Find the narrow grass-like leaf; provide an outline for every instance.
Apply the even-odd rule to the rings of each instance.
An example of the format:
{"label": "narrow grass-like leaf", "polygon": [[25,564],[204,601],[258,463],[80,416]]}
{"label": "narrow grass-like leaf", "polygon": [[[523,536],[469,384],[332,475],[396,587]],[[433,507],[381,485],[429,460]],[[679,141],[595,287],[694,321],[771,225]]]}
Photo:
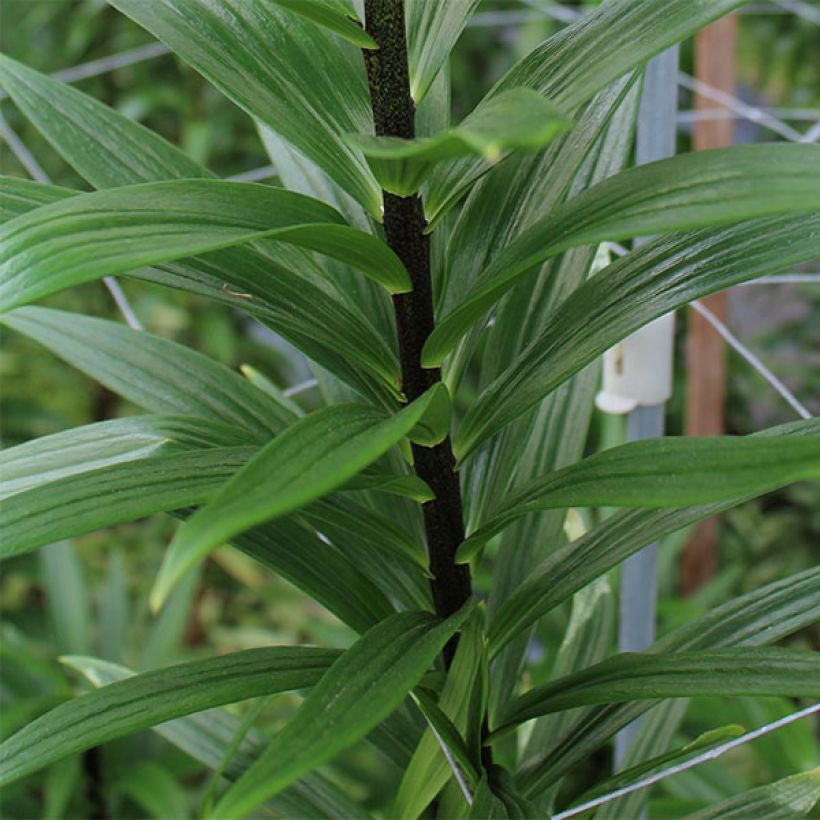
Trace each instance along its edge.
{"label": "narrow grass-like leaf", "polygon": [[332,31],[360,48],[373,49],[378,47],[374,40],[365,32],[352,7],[347,0],[271,0],[276,4]]}
{"label": "narrow grass-like leaf", "polygon": [[820,213],[755,220],[731,227],[704,229],[650,242],[599,272],[557,307],[551,317],[545,318],[544,329],[469,408],[454,442],[455,455],[462,460],[480,443],[531,407],[561,383],[619,341],[653,319],[702,296],[763,275],[772,274],[820,256]]}
{"label": "narrow grass-like leaf", "polygon": [[[276,647],[248,650],[199,661],[194,661],[133,676],[62,704],[31,723],[0,746],[0,783],[7,784],[66,756],[170,719],[220,705],[262,695],[310,687],[317,683],[340,654],[338,650],[301,647]],[[70,664],[82,667],[85,659],[68,658]]]}
{"label": "narrow grass-like leaf", "polygon": [[[441,711],[452,723],[456,732],[460,738],[466,737],[474,728],[469,725],[473,707],[471,703],[478,678],[482,675],[484,659],[484,619],[477,614],[466,623],[437,705]],[[432,732],[428,729],[422,737],[411,759],[405,768],[392,811],[392,816],[406,818],[418,817],[452,777],[452,772]],[[481,764],[475,758],[469,768],[474,769]],[[464,774],[472,774],[468,769]]]}
{"label": "narrow grass-like leaf", "polygon": [[[688,652],[734,646],[760,646],[776,642],[816,622],[820,615],[820,569],[811,569],[733,599],[670,633],[655,643],[650,651],[667,652]],[[609,740],[615,733],[647,711],[655,701],[642,701],[634,703],[594,707],[586,711],[578,725],[547,747],[536,751],[524,762],[519,773],[519,782],[525,793],[529,795],[543,791]]]}
{"label": "narrow grass-like leaf", "polygon": [[346,226],[338,212],[323,203],[297,193],[262,185],[211,180],[175,180],[116,188],[77,196],[44,206],[0,226],[0,308],[7,310],[67,287],[95,279],[222,248],[267,236],[315,250],[346,262],[372,276],[392,291],[410,290],[409,278],[402,264],[388,246],[371,235]]}
{"label": "narrow grass-like leaf", "polygon": [[468,605],[443,623],[428,613],[410,612],[397,614],[372,628],[336,661],[305,701],[296,716],[275,739],[263,755],[239,781],[227,791],[215,809],[214,816],[227,819],[242,817],[263,801],[273,796],[304,774],[317,767],[357,741],[395,709],[406,695],[421,679],[436,656],[469,615],[473,607]]}
{"label": "narrow grass-like leaf", "polygon": [[801,479],[820,478],[820,439],[820,435],[796,439],[769,439],[757,437],[671,437],[634,442],[602,451],[575,464],[525,484],[503,499],[495,515],[461,545],[456,559],[463,562],[470,560],[488,539],[519,517],[536,510],[564,507],[652,507],[687,506],[718,501],[740,495],[759,494]]}
{"label": "narrow grass-like leaf", "polygon": [[99,422],[43,437],[0,451],[0,499],[69,476],[157,454],[202,447],[253,445],[253,437],[227,425],[195,418],[152,415]]}
{"label": "narrow grass-like leaf", "polygon": [[[503,603],[490,621],[488,630],[489,652],[491,658],[513,637],[571,595],[647,544],[663,536],[741,503],[747,497],[739,496],[727,501],[680,509],[671,508],[658,510],[630,510],[617,513],[581,538],[554,551]],[[815,437],[820,431],[820,420],[813,419],[775,427],[754,436]]]}
{"label": "narrow grass-like leaf", "polygon": [[730,223],[777,214],[820,209],[820,146],[785,144],[779,145],[751,145],[691,153],[635,167],[600,182],[539,219],[496,256],[455,310],[443,318],[425,345],[422,360],[427,367],[436,366],[464,333],[523,275],[548,258],[570,248],[601,242]]}
{"label": "narrow grass-like leaf", "polygon": [[[243,246],[219,251],[167,267],[137,271],[137,276],[237,306],[265,322],[324,367],[358,389],[367,379],[368,371],[354,370],[341,356],[383,376],[394,392],[399,370],[395,357],[356,306],[337,299],[323,280],[325,273],[313,258],[295,246],[263,240],[253,247]],[[0,75],[17,105],[70,165],[98,189],[167,179],[213,177],[211,172],[150,130],[70,86],[4,57],[0,62]],[[3,180],[0,186],[0,202],[6,187],[12,189],[7,198],[9,217],[79,192],[34,184]],[[316,192],[293,188],[291,178],[283,178],[285,186],[312,195]],[[367,227],[361,218],[354,224]],[[365,288],[370,280],[359,283]]]}
{"label": "narrow grass-like leaf", "polygon": [[417,107],[423,100],[458,39],[465,25],[479,4],[480,0],[449,0],[445,3],[438,0],[406,0],[405,6],[410,84],[410,90]]}
{"label": "narrow grass-like leaf", "polygon": [[280,9],[275,0],[132,0],[108,0],[114,6],[151,32],[253,117],[258,118],[315,163],[378,220],[382,201],[379,189],[362,156],[343,142],[341,134],[366,132],[373,122],[361,53],[350,44],[288,10]]}
{"label": "narrow grass-like leaf", "polygon": [[258,441],[264,442],[295,420],[296,416],[233,371],[197,351],[143,331],[136,331],[119,323],[56,310],[37,307],[24,307],[0,317],[1,322],[35,340],[72,365],[118,394],[151,412],[196,417],[232,425],[247,431]]}
{"label": "narrow grass-like leaf", "polygon": [[[508,71],[485,97],[488,102],[495,95],[511,87],[526,86],[536,89],[571,114],[600,91],[631,70],[642,68],[649,59],[672,45],[685,39],[706,25],[743,4],[743,0],[678,0],[672,5],[662,0],[608,0],[580,19],[543,42]],[[466,159],[455,163],[436,177],[426,198],[425,209],[431,223],[440,219],[465,191],[486,169],[479,161]]]}
{"label": "narrow grass-like leaf", "polygon": [[745,731],[744,727],[737,725],[728,725],[704,733],[691,742],[682,747],[671,750],[641,763],[618,772],[614,775],[598,783],[573,801],[574,806],[629,786],[652,773],[662,772],[671,765],[676,765],[687,761],[710,749],[720,745],[724,742],[742,736]]}
{"label": "narrow grass-like leaf", "polygon": [[797,817],[809,816],[820,799],[820,766],[810,771],[785,778],[720,802],[704,810],[688,816],[685,820],[756,820],[793,820]]}
{"label": "narrow grass-like leaf", "polygon": [[243,530],[293,511],[341,486],[382,455],[410,432],[423,417],[437,391],[433,388],[413,403],[388,419],[379,410],[362,405],[338,405],[322,409],[296,422],[264,448],[201,510],[179,530],[167,553],[152,594],[152,606],[158,608],[175,582],[212,549]]}
{"label": "narrow grass-like leaf", "polygon": [[582,671],[534,689],[515,700],[494,731],[500,733],[535,717],[583,705],[624,702],[671,697],[709,695],[784,695],[796,697],[820,697],[820,653],[776,648],[734,648],[697,652],[667,653],[623,653]]}
{"label": "narrow grass-like leaf", "polygon": [[3,500],[0,518],[0,557],[4,558],[26,552],[57,540],[75,536],[120,523],[132,521],[157,512],[174,510],[204,503],[254,455],[256,447],[215,447],[193,452],[160,453],[65,477],[18,493]]}
{"label": "narrow grass-like leaf", "polygon": [[571,127],[570,121],[539,93],[530,89],[518,88],[504,92],[465,118],[460,125],[430,137],[407,140],[394,137],[381,137],[362,135],[349,135],[349,142],[363,152],[374,174],[384,189],[399,196],[408,196],[418,191],[438,161],[466,155],[477,155],[492,163],[497,161],[504,150],[534,151],[544,147],[559,134]]}

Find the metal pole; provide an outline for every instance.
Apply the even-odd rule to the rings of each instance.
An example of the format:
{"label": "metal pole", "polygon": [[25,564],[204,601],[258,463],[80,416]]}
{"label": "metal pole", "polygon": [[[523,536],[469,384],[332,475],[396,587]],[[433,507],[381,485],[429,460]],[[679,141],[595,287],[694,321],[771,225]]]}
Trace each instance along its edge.
{"label": "metal pole", "polygon": [[[636,164],[643,164],[674,155],[676,146],[677,84],[679,54],[677,47],[673,47],[650,62],[646,69],[637,129]],[[657,579],[657,544],[651,544],[628,559],[622,564],[619,611],[619,650],[624,651],[641,651],[654,641]],[[648,405],[639,405],[629,412],[627,423],[627,440],[631,441],[663,435],[665,402]],[[618,734],[615,740],[615,767],[619,768],[638,728],[637,720]],[[671,325],[672,317],[663,317],[659,322]],[[638,333],[653,333],[651,324]],[[646,379],[652,380],[653,373],[645,373]],[[672,334],[670,325],[665,332]]]}

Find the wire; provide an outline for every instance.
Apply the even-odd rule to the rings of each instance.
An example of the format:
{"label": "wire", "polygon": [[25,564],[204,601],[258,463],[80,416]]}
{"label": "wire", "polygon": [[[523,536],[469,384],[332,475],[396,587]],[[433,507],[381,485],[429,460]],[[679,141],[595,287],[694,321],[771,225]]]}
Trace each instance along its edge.
{"label": "wire", "polygon": [[813,415],[791,392],[763,363],[756,355],[744,345],[715,314],[698,301],[694,301],[690,305],[694,310],[704,317],[727,343],[747,361],[795,411],[802,419],[812,419]]}
{"label": "wire", "polygon": [[820,710],[820,702],[754,730],[707,751],[689,760],[644,778],[632,784],[554,815],[552,820],[565,820],[620,797],[654,784],[662,780],[680,773],[709,760],[715,759],[730,750],[812,714]]}

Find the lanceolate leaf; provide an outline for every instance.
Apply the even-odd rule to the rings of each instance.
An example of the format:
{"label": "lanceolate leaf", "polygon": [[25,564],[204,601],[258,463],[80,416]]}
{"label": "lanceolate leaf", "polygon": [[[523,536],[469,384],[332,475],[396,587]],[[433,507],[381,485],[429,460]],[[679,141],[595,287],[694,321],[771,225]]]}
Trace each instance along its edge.
{"label": "lanceolate leaf", "polygon": [[129,186],[81,195],[39,208],[0,227],[0,306],[4,311],[70,286],[128,271],[269,236],[339,258],[371,275],[393,290],[407,290],[410,286],[406,271],[394,253],[375,237],[345,226],[341,216],[329,206],[299,194],[267,186],[211,180],[178,180]]}
{"label": "lanceolate leaf", "polygon": [[[247,245],[209,253],[206,257],[136,272],[137,277],[186,290],[236,306],[266,322],[314,360],[369,396],[366,386],[370,373],[383,374],[388,388],[394,388],[399,372],[395,357],[355,305],[343,303],[324,281],[325,272],[311,256],[295,246],[264,240],[252,247]],[[98,189],[167,179],[213,177],[212,173],[153,132],[76,89],[6,58],[0,58],[0,77],[16,103],[64,159]],[[0,198],[5,197],[10,218],[78,191],[4,179],[0,188]],[[285,186],[312,195],[312,191],[297,189],[283,176]],[[352,368],[341,356],[368,369]],[[356,226],[367,227],[360,219]]]}
{"label": "lanceolate leaf", "polygon": [[[640,68],[652,57],[674,44],[685,39],[706,25],[743,4],[743,0],[678,0],[671,5],[663,0],[608,0],[582,19],[562,30],[541,44],[509,70],[488,94],[485,100],[509,88],[520,86],[532,87],[551,99],[562,109],[571,114],[598,92],[631,70]],[[436,177],[426,199],[425,207],[429,221],[440,218],[483,171],[481,163],[474,160],[461,160]]]}
{"label": "lanceolate leaf", "polygon": [[55,541],[125,522],[129,522],[160,511],[169,511],[204,503],[253,456],[257,448],[247,447],[215,447],[200,451],[158,454],[68,476],[12,495],[2,502],[0,518],[0,558],[15,555]]}
{"label": "lanceolate leaf", "polygon": [[[820,616],[820,569],[811,569],[734,599],[670,633],[651,647],[656,652],[687,652],[733,646],[759,646],[773,643],[817,621]],[[543,790],[592,753],[622,728],[630,723],[648,709],[653,701],[643,701],[635,703],[595,707],[585,714],[580,723],[546,750],[531,756],[522,766],[519,781],[526,794],[532,794]]]}
{"label": "lanceolate leaf", "polygon": [[648,322],[703,295],[816,258],[820,253],[820,214],[808,214],[755,220],[731,227],[701,230],[650,242],[599,272],[569,297],[545,320],[544,329],[468,409],[453,446],[459,459],[465,458],[479,443],[531,407],[563,381],[619,341]]}
{"label": "lanceolate leaf", "polygon": [[735,222],[770,215],[819,209],[820,201],[820,146],[784,144],[743,146],[690,153],[633,168],[602,181],[539,219],[497,255],[456,309],[443,318],[425,346],[423,357],[426,367],[437,365],[473,322],[477,321],[521,276],[556,253],[582,245]]}
{"label": "lanceolate leaf", "polygon": [[24,307],[0,317],[0,321],[35,340],[72,365],[118,394],[151,412],[196,417],[235,426],[247,431],[259,442],[265,442],[295,419],[295,415],[236,373],[199,352],[146,332],[133,330],[120,323],[39,307]]}
{"label": "lanceolate leaf", "polygon": [[348,0],[272,0],[278,5],[293,12],[301,15],[307,19],[322,26],[346,39],[358,47],[370,49],[377,48],[377,44],[364,30]]}
{"label": "lanceolate leaf", "polygon": [[362,157],[343,142],[341,134],[366,132],[372,122],[364,69],[359,50],[291,11],[281,10],[274,0],[139,0],[108,0],[111,4],[154,34],[252,116],[258,118],[315,163],[368,210],[373,217],[380,218],[381,193]]}
{"label": "lanceolate leaf", "polygon": [[162,453],[216,446],[234,446],[254,444],[251,436],[226,425],[194,418],[152,415],[139,417],[104,421],[36,439],[26,443],[0,451],[0,498],[77,474]]}
{"label": "lanceolate leaf", "polygon": [[[240,719],[221,708],[211,708],[153,726],[151,730],[213,771],[222,764],[226,751],[233,743],[241,724]],[[367,814],[339,788],[318,773],[310,773],[265,805],[285,817],[300,816],[332,819],[340,815],[358,820],[366,820]],[[133,676],[134,672],[123,666],[93,658],[75,657],[62,658],[64,663],[80,672],[97,688]],[[260,733],[252,729],[248,733],[228,761],[223,773],[229,780],[236,780],[264,750],[266,738]]]}
{"label": "lanceolate leaf", "polygon": [[42,184],[35,181],[2,176],[0,180],[0,225],[37,207],[55,202],[77,194],[75,190]]}
{"label": "lanceolate leaf", "polygon": [[630,443],[601,452],[572,465],[521,486],[503,500],[497,513],[459,548],[458,559],[466,562],[493,535],[519,517],[535,510],[576,506],[643,507],[690,506],[753,493],[761,493],[794,481],[820,477],[820,439],[820,435],[795,439],[769,439],[758,437],[669,437]]}
{"label": "lanceolate leaf", "polygon": [[472,609],[469,605],[442,623],[429,613],[409,612],[392,616],[370,630],[334,663],[305,701],[296,716],[275,739],[263,755],[239,781],[227,791],[215,810],[214,817],[229,819],[242,817],[263,801],[273,796],[300,777],[333,757],[363,737],[398,706],[409,690],[419,683],[427,669],[449,639],[461,626]]}
{"label": "lanceolate leaf", "polygon": [[[746,497],[740,496],[727,501],[681,509],[631,510],[617,513],[579,539],[553,552],[503,603],[490,621],[488,632],[489,654],[491,658],[518,632],[532,624],[562,601],[645,545],[667,534],[741,503]],[[813,419],[770,429],[758,436],[815,437],[820,431],[820,421]]]}
{"label": "lanceolate leaf", "polygon": [[277,647],[249,650],[136,675],[62,704],[31,723],[0,746],[0,783],[7,784],[66,756],[170,719],[220,705],[258,696],[314,686],[339,655],[339,651],[301,647]]}
{"label": "lanceolate leaf", "polygon": [[519,88],[507,91],[494,98],[486,105],[472,113],[458,126],[430,137],[407,140],[394,137],[351,135],[348,140],[363,152],[370,166],[383,188],[399,196],[408,196],[418,191],[437,162],[464,155],[478,155],[490,162],[496,162],[506,148],[532,151],[542,148],[560,133],[569,129],[571,122],[540,94],[530,89]]}
{"label": "lanceolate leaf", "polygon": [[444,2],[437,0],[406,0],[405,6],[410,82],[410,90],[417,107],[424,98],[459,37],[466,23],[474,12],[481,0],[451,0]]}
{"label": "lanceolate leaf", "polygon": [[422,418],[438,390],[432,388],[425,395],[387,420],[381,411],[362,405],[338,405],[322,409],[296,422],[269,444],[213,498],[210,504],[196,514],[179,530],[167,554],[152,595],[152,606],[158,607],[174,584],[192,566],[220,543],[257,524],[276,518],[301,507],[341,486],[407,435]]}
{"label": "lanceolate leaf", "polygon": [[661,654],[649,653],[624,653],[575,674],[536,688],[515,700],[495,731],[500,732],[540,715],[584,705],[684,696],[711,695],[784,695],[798,697],[820,697],[820,653],[777,648],[733,649]]}
{"label": "lanceolate leaf", "polygon": [[732,798],[719,802],[707,809],[688,816],[685,820],[728,820],[732,818],[739,820],[792,820],[797,817],[810,816],[820,797],[820,766],[810,771],[785,778],[768,785],[756,788]]}

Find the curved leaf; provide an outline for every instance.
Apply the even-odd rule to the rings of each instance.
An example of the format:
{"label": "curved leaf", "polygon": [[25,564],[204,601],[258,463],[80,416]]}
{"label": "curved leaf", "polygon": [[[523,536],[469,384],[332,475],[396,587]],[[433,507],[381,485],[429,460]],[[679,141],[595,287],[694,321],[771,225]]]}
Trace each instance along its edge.
{"label": "curved leaf", "polygon": [[39,307],[24,307],[0,317],[0,322],[33,339],[72,365],[116,393],[151,412],[196,417],[232,425],[248,431],[257,441],[264,442],[296,419],[295,415],[233,371],[197,351],[143,331],[136,331],[120,323]]}
{"label": "curved leaf", "polygon": [[0,308],[6,310],[76,284],[268,236],[315,250],[359,267],[391,289],[410,290],[409,277],[397,256],[379,239],[344,225],[341,215],[327,205],[297,193],[261,185],[211,180],[175,180],[117,188],[75,196],[25,214],[0,227]]}
{"label": "curved leaf", "polygon": [[[736,505],[747,499],[743,495],[727,501],[681,509],[631,510],[617,513],[580,538],[556,550],[504,601],[490,621],[488,632],[488,654],[492,657],[519,632],[532,624],[558,604],[647,544],[663,536]],[[754,436],[815,437],[820,431],[820,420],[813,419],[775,427]]]}
{"label": "curved leaf", "polygon": [[5,499],[0,506],[0,557],[6,558],[55,541],[141,518],[157,512],[174,510],[204,503],[256,453],[255,447],[214,447],[201,451],[158,454],[72,475],[20,492]]}
{"label": "curved leaf", "polygon": [[20,179],[13,177],[0,176],[0,225],[40,206],[53,203],[77,194],[75,190],[42,184],[32,180]]}
{"label": "curved leaf", "polygon": [[[495,95],[511,87],[528,86],[550,98],[562,109],[571,114],[598,92],[633,69],[640,69],[652,57],[693,34],[701,28],[743,4],[744,0],[677,0],[672,4],[659,0],[609,0],[539,45],[505,74],[485,97],[488,102]],[[475,160],[461,160],[436,176],[430,187],[425,205],[428,220],[433,223],[439,220],[464,192],[487,168]]]}
{"label": "curved leaf", "polygon": [[544,330],[519,355],[495,381],[491,383],[469,409],[455,438],[454,450],[461,461],[487,437],[498,431],[607,349],[653,319],[702,296],[816,258],[820,253],[820,213],[769,218],[720,229],[706,229],[652,241],[600,271],[556,308],[552,316],[545,319]]}
{"label": "curved leaf", "polygon": [[365,32],[348,0],[272,0],[278,5],[324,27],[359,47],[366,49],[374,49],[378,47],[374,40]]}
{"label": "curved leaf", "polygon": [[517,518],[533,511],[561,507],[605,506],[616,507],[680,507],[717,501],[739,495],[758,494],[801,479],[820,478],[820,439],[820,435],[789,439],[770,439],[758,437],[669,437],[634,442],[602,451],[575,464],[525,484],[503,499],[496,513],[458,548],[457,561],[469,561],[486,541]]}
{"label": "curved leaf", "polygon": [[333,757],[363,737],[398,706],[409,691],[420,682],[428,667],[474,608],[468,605],[443,623],[429,613],[407,612],[392,616],[371,629],[334,663],[304,702],[294,718],[274,740],[258,761],[226,792],[214,811],[214,816],[227,820],[242,817],[263,801],[273,796],[300,777]]}
{"label": "curved leaf", "polygon": [[479,155],[489,162],[497,162],[503,150],[512,149],[534,151],[544,147],[556,136],[570,128],[571,122],[540,94],[530,89],[516,88],[498,95],[487,104],[466,117],[460,125],[429,137],[408,140],[395,137],[349,135],[348,141],[363,152],[375,176],[385,190],[403,197],[416,193],[439,161],[467,155]]}
{"label": "curved leaf", "polygon": [[221,446],[226,447],[253,444],[252,438],[230,426],[194,418],[150,415],[141,417],[109,420],[38,438],[23,444],[0,451],[0,499],[69,476],[155,455],[193,448]]}
{"label": "curved leaf", "polygon": [[641,236],[737,222],[764,216],[820,209],[820,146],[785,144],[771,145],[750,145],[685,154],[635,167],[598,183],[536,221],[497,255],[459,305],[439,323],[425,345],[422,362],[428,367],[437,366],[465,331],[487,311],[525,273],[552,256],[573,247]]}
{"label": "curved leaf", "polygon": [[438,0],[405,0],[405,10],[408,50],[408,62],[411,94],[417,106],[421,103],[448,57],[467,22],[479,4],[480,0],[449,0],[445,2]]}
{"label": "curved leaf", "polygon": [[297,421],[265,447],[201,510],[183,525],[172,542],[152,593],[152,606],[157,608],[183,574],[223,541],[257,524],[276,518],[305,505],[342,485],[382,455],[411,431],[421,419],[438,391],[434,386],[423,396],[387,420],[381,411],[362,405],[338,405],[321,409]]}
{"label": "curved leaf", "polygon": [[381,191],[361,156],[342,141],[341,134],[368,131],[372,122],[367,85],[360,52],[299,15],[278,8],[274,0],[142,0],[109,0],[110,4],[155,35],[253,117],[258,118],[316,164],[355,199],[376,219],[380,219]]}
{"label": "curved leaf", "polygon": [[[215,706],[258,696],[314,686],[341,654],[338,650],[301,647],[274,647],[248,650],[135,675],[64,703],[34,721],[0,745],[0,784],[8,784],[66,756],[170,719],[200,711]],[[81,660],[68,658],[68,662],[75,666]]]}
{"label": "curved leaf", "polygon": [[798,697],[820,697],[820,653],[777,648],[733,649],[662,654],[646,653],[623,653],[582,671],[534,689],[514,701],[494,731],[496,735],[518,724],[542,715],[583,705],[685,696],[718,695],[782,695]]}

